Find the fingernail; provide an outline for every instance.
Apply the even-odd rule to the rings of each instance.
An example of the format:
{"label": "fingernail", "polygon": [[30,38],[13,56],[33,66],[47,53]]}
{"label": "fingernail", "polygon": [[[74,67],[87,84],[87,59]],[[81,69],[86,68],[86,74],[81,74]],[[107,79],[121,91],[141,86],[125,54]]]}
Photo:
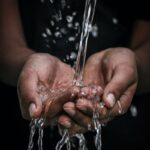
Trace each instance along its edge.
{"label": "fingernail", "polygon": [[29,111],[30,117],[33,117],[34,112],[36,108],[36,105],[33,103],[31,103],[29,107]]}
{"label": "fingernail", "polygon": [[110,107],[113,107],[115,104],[116,99],[115,98],[114,94],[111,93],[107,95],[107,102],[109,103]]}
{"label": "fingernail", "polygon": [[72,127],[71,126],[71,122],[66,120],[67,121],[59,122],[59,123],[65,127],[68,128]]}
{"label": "fingernail", "polygon": [[75,115],[75,110],[71,108],[64,108],[65,112],[72,116]]}

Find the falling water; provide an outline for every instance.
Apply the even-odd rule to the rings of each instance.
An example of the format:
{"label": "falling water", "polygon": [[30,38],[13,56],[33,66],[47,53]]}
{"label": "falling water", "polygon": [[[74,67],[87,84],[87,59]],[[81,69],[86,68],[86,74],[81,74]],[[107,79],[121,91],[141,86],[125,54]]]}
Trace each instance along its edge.
{"label": "falling water", "polygon": [[[83,80],[82,82],[83,75],[83,71],[85,64],[86,55],[87,51],[87,47],[89,35],[89,33],[92,27],[92,23],[95,11],[96,4],[97,0],[86,0],[84,16],[82,26],[82,31],[79,45],[79,49],[77,59],[75,70],[75,74],[73,82],[74,85],[79,86],[83,86]],[[97,111],[97,103],[101,102],[100,101],[99,97],[95,95],[96,96],[92,99],[94,107],[93,115],[93,119],[94,127],[96,132],[95,141],[95,146],[97,150],[101,150],[101,125],[99,122],[99,114]],[[86,149],[85,140],[83,134],[79,134],[77,137],[79,138],[83,146],[84,147],[80,149],[82,150],[84,150]]]}
{"label": "falling water", "polygon": [[28,149],[26,150],[32,150],[32,149],[34,145],[33,139],[36,131],[36,127],[34,122],[35,122],[34,118],[30,123],[30,131],[29,142]]}
{"label": "falling water", "polygon": [[39,138],[38,136],[38,141],[37,145],[38,143],[38,148],[39,150],[43,150],[43,140],[42,142],[43,138],[43,127],[42,129],[44,122],[43,118],[38,118],[40,119],[32,119],[30,123],[30,131],[29,142],[28,149],[26,150],[32,150],[34,146],[34,141],[33,143],[34,139],[33,139],[36,132],[38,129]]}
{"label": "falling water", "polygon": [[[71,147],[69,139],[69,134],[66,128],[63,132],[62,130],[63,134],[63,135],[61,139],[57,144],[55,149],[57,150],[61,150],[64,145],[67,144],[67,150],[71,150]],[[61,129],[60,128],[60,130],[61,130]]]}
{"label": "falling water", "polygon": [[75,137],[79,139],[79,148],[77,149],[82,150],[88,150],[86,146],[86,140],[83,134],[76,134]]}
{"label": "falling water", "polygon": [[[94,18],[95,8],[97,0],[86,0],[84,14],[83,18],[82,29],[79,46],[78,50],[78,54],[76,62],[75,71],[74,79],[73,81],[73,85],[78,86],[84,86],[82,80],[83,71],[85,63],[87,48],[88,41],[89,35],[90,30],[91,30],[93,18]],[[77,134],[73,136],[77,137],[79,140],[79,150],[87,150],[86,143],[86,141],[83,134]],[[56,147],[56,150],[61,150],[61,147],[65,144],[64,142],[68,141],[69,143],[69,135],[66,130],[65,134],[64,135],[60,141],[60,143],[59,141]],[[100,136],[100,131],[101,131],[99,126],[97,124],[95,127],[97,135],[96,133],[96,148],[98,148],[98,150],[100,150],[97,138],[101,137]],[[94,121],[97,121],[97,119],[95,120],[94,118]]]}
{"label": "falling water", "polygon": [[[101,138],[101,124],[99,122],[99,115],[98,111],[97,104],[100,104],[101,107],[105,107],[104,106],[103,102],[100,102],[100,97],[95,94],[96,95],[92,98],[93,106],[94,106],[93,109],[94,107],[93,114],[93,118],[94,128],[96,132],[95,139],[94,140],[95,146],[97,150],[101,150],[102,143]],[[95,93],[97,93],[96,89],[95,88]]]}
{"label": "falling water", "polygon": [[79,86],[81,86],[83,84],[82,81],[83,68],[84,68],[86,56],[88,40],[89,36],[89,33],[92,26],[92,22],[94,17],[95,9],[96,4],[97,0],[86,0],[85,9],[83,18],[82,29],[80,40],[79,46],[78,51],[79,49],[78,53],[75,69],[75,74],[73,84]]}

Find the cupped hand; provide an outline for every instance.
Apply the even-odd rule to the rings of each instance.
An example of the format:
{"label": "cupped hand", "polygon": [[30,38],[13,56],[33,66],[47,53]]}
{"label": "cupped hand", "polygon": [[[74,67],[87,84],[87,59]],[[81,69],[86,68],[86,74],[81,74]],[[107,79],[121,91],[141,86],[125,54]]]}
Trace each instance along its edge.
{"label": "cupped hand", "polygon": [[[55,115],[60,111],[63,109],[59,105],[64,103],[70,98],[72,94],[72,89],[68,87],[72,87],[72,83],[74,72],[72,68],[69,65],[65,64],[55,57],[51,56],[52,55],[41,53],[37,53],[39,54],[34,54],[30,56],[28,60],[26,62],[20,74],[18,82],[18,86],[17,86],[20,105],[22,116],[26,119],[36,118],[40,117],[45,110],[43,110],[47,108],[47,110],[50,114],[50,111],[45,105],[49,102],[46,101],[51,101],[51,99],[55,99],[55,103],[53,103],[53,107],[52,112],[56,112],[48,118],[50,118]],[[61,93],[62,94],[58,94],[57,92],[52,92],[54,91],[58,91],[58,88]],[[67,90],[65,89],[69,89],[68,92],[62,92]],[[54,97],[54,93],[57,93],[55,95]],[[54,106],[58,105],[58,107]],[[52,97],[53,94],[53,98]]]}
{"label": "cupped hand", "polygon": [[[136,59],[134,53],[130,50],[126,48],[120,48],[113,48],[102,51],[91,56],[87,61],[85,66],[83,80],[84,78],[84,84],[90,87],[91,85],[95,85],[99,87],[102,87],[104,93],[100,92],[100,97],[101,101],[97,102],[96,107],[96,108],[99,113],[99,119],[101,124],[106,123],[113,119],[114,117],[125,113],[128,109],[130,105],[135,92],[137,86],[138,78]],[[85,97],[79,98],[76,103],[75,106],[73,103],[69,103],[64,105],[65,109],[67,109],[66,113],[68,114],[74,118],[74,123],[70,118],[64,117],[60,118],[60,121],[66,120],[72,122],[72,126],[76,127],[71,129],[75,131],[80,131],[80,130],[82,126],[85,130],[85,126],[87,130],[89,124],[91,124],[94,109],[93,102],[86,95]],[[68,110],[71,110],[70,113]],[[71,111],[74,110],[76,111]]]}
{"label": "cupped hand", "polygon": [[[114,117],[120,114],[124,114],[128,109],[130,105],[136,89],[138,81],[138,76],[136,60],[135,54],[130,50],[130,49],[118,47],[120,48],[112,48],[102,51],[91,56],[87,61],[84,72],[84,83],[87,85],[95,84],[100,86],[104,89],[102,97],[102,100],[104,104],[104,107],[98,104],[99,109],[98,110],[100,114],[100,122],[105,123],[112,119]],[[77,104],[77,108],[87,110],[83,112],[92,112],[93,108],[92,104],[89,104],[85,101],[83,104],[78,100]]]}

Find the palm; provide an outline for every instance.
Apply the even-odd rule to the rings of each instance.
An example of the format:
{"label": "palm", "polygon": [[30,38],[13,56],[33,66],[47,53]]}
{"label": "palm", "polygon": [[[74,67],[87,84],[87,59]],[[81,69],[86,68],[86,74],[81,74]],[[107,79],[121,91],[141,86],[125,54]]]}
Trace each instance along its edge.
{"label": "palm", "polygon": [[71,86],[74,72],[73,71],[69,66],[63,63],[56,58],[51,56],[47,54],[36,54],[29,58],[29,59],[25,65],[20,75],[18,85],[18,92],[22,114],[24,118],[28,119],[32,117],[39,117],[41,114],[43,110],[43,102],[50,98],[50,89],[65,89]]}

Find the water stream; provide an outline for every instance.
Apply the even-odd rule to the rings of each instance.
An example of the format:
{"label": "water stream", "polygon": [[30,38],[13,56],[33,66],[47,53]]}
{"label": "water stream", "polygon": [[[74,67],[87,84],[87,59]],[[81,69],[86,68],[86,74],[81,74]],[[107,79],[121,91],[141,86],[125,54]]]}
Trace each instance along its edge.
{"label": "water stream", "polygon": [[[73,81],[73,85],[82,87],[83,86],[84,86],[82,79],[83,79],[83,71],[85,64],[87,49],[88,40],[90,31],[92,27],[92,22],[94,17],[96,4],[97,0],[86,0],[84,14],[83,18],[82,29],[79,46],[78,51],[78,52],[75,69],[75,73]],[[93,118],[94,122],[96,122],[95,127],[96,132],[95,145],[97,149],[98,150],[100,150],[101,147],[98,140],[99,140],[101,133],[101,126],[98,122],[98,119]],[[79,139],[79,150],[87,150],[86,143],[86,141],[83,134],[82,134],[73,135]],[[61,150],[61,148],[60,147],[65,144],[62,141],[69,143],[69,134],[68,135],[66,130],[65,134],[66,135],[62,137],[61,141],[62,142],[58,142],[56,149],[57,150]],[[93,117],[97,114],[96,111],[95,112],[93,115]],[[67,134],[68,136],[66,136]],[[69,150],[68,148],[67,150]]]}

